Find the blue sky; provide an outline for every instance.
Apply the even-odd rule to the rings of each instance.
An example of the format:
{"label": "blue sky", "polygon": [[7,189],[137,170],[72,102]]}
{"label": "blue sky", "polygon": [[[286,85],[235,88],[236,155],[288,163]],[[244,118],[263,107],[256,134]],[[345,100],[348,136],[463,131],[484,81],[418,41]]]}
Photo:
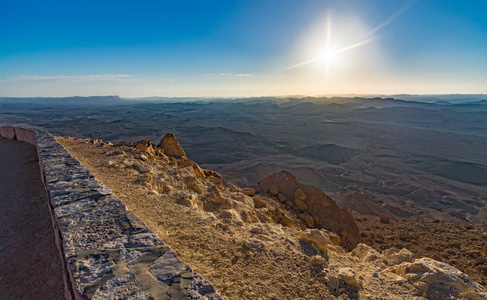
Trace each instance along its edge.
{"label": "blue sky", "polygon": [[118,95],[126,97],[155,96],[254,96],[299,94],[310,95],[339,94],[452,93],[487,93],[487,0],[454,1],[420,0],[413,1],[361,0],[308,1],[304,0],[189,1],[41,1],[3,0],[0,12],[0,96],[35,96]]}

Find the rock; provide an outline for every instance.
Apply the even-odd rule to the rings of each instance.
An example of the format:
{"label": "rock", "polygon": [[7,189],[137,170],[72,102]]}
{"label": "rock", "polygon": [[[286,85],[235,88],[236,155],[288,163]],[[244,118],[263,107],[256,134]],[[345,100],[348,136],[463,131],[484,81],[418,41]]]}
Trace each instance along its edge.
{"label": "rock", "polygon": [[140,299],[148,299],[153,298],[151,294],[144,290],[137,281],[132,273],[125,273],[125,274],[112,277],[101,285],[95,292],[91,298],[91,299],[95,300],[110,299],[127,299],[131,298]]}
{"label": "rock", "polygon": [[293,227],[293,222],[291,218],[287,216],[283,215],[279,220],[279,223],[287,227]]}
{"label": "rock", "polygon": [[134,147],[137,149],[141,151],[148,151],[146,150],[150,147],[149,146],[142,144],[138,144]]}
{"label": "rock", "polygon": [[169,250],[156,260],[150,265],[149,270],[159,281],[166,283],[171,283],[173,279],[181,275],[182,273],[190,270],[188,265],[181,261],[173,251]]}
{"label": "rock", "polygon": [[340,268],[338,272],[338,276],[342,281],[343,279],[344,283],[351,287],[356,288],[360,288],[360,284],[358,280],[357,279],[356,274],[354,270],[350,268]]}
{"label": "rock", "polygon": [[107,161],[103,164],[108,167],[112,167],[116,166],[115,162],[114,162],[110,160]]}
{"label": "rock", "polygon": [[428,288],[424,291],[429,299],[432,293],[447,295],[452,295],[452,298],[483,299],[487,299],[487,289],[474,282],[469,276],[448,264],[437,261],[430,258],[417,259],[413,262],[404,262],[391,268],[392,271],[411,282],[418,284],[425,284]]}
{"label": "rock", "polygon": [[327,234],[326,235],[323,231],[316,229],[308,229],[306,230],[301,232],[298,237],[299,239],[311,242],[315,244],[320,251],[324,251],[328,249],[328,245],[332,245],[332,243]]}
{"label": "rock", "polygon": [[248,196],[253,196],[255,194],[255,190],[252,188],[242,188],[242,193]]}
{"label": "rock", "polygon": [[361,243],[357,245],[357,247],[352,251],[352,255],[356,256],[357,257],[363,261],[373,261],[378,259],[382,257],[381,256],[376,250],[365,244]]}
{"label": "rock", "polygon": [[398,249],[394,248],[390,248],[388,249],[383,251],[382,254],[384,257],[390,264],[395,265],[400,264],[403,262],[410,262],[414,259],[414,254],[409,250],[405,248],[404,248],[399,251]]}
{"label": "rock", "polygon": [[265,248],[265,244],[261,240],[253,238],[243,239],[243,246],[248,249],[251,250],[261,250]]}
{"label": "rock", "polygon": [[262,199],[259,197],[254,197],[253,199],[255,207],[258,208],[263,208],[267,207],[267,203]]}
{"label": "rock", "polygon": [[128,142],[124,141],[117,143],[116,146],[130,146],[130,144]]}
{"label": "rock", "polygon": [[139,144],[147,147],[151,145],[152,144],[150,140],[145,139],[134,143],[135,145],[139,145]]}
{"label": "rock", "polygon": [[270,190],[269,190],[271,195],[276,196],[278,195],[279,191],[278,187],[276,185],[272,185],[270,188]]}
{"label": "rock", "polygon": [[307,205],[305,211],[313,217],[316,228],[323,228],[338,233],[346,232],[346,238],[342,233],[342,238],[339,245],[347,247],[351,252],[362,239],[358,227],[349,211],[345,208],[340,208],[333,199],[329,197],[320,189],[316,187],[298,182],[297,178],[288,172],[282,171],[266,177],[251,187],[258,193],[263,194],[267,193],[272,189],[277,190],[276,196],[280,192],[288,199],[295,199],[295,193],[299,188],[306,196],[305,202],[299,199],[296,205],[300,205],[301,209],[305,208],[303,204]]}
{"label": "rock", "polygon": [[180,158],[177,163],[179,168],[190,167],[191,167],[193,171],[194,174],[200,177],[205,177],[204,171],[200,168],[198,164],[194,162],[189,159],[185,158]]}
{"label": "rock", "polygon": [[187,181],[186,185],[187,184],[188,189],[190,189],[200,194],[204,193],[203,192],[203,189],[200,184],[199,184],[195,178],[191,178]]}
{"label": "rock", "polygon": [[337,291],[339,287],[339,278],[335,276],[331,275],[328,275],[324,277],[324,280],[329,288],[330,289],[334,290],[332,291]]}
{"label": "rock", "polygon": [[225,209],[220,212],[220,217],[228,222],[233,222],[239,225],[242,225],[243,223],[243,222],[239,214],[233,209]]}
{"label": "rock", "polygon": [[320,266],[322,267],[327,264],[327,262],[325,258],[324,258],[320,255],[315,255],[311,257],[310,262],[313,265]]}
{"label": "rock", "polygon": [[208,197],[207,200],[212,203],[220,205],[225,203],[226,201],[226,199],[225,198],[216,196],[217,197]]}
{"label": "rock", "polygon": [[304,192],[300,189],[297,189],[294,194],[294,199],[298,199],[302,201],[305,201],[306,200],[306,196]]}
{"label": "rock", "polygon": [[157,190],[151,189],[148,193],[148,195],[159,195],[159,192],[155,191]]}
{"label": "rock", "polygon": [[216,177],[210,177],[211,179],[211,183],[218,188],[218,189],[223,190],[224,188],[222,184],[221,179],[220,179]]}
{"label": "rock", "polygon": [[152,173],[153,171],[151,167],[150,166],[142,165],[137,165],[137,170],[142,173]]}
{"label": "rock", "polygon": [[179,144],[174,134],[167,133],[161,140],[157,146],[163,149],[165,155],[177,158],[181,158],[182,157],[186,158],[186,154],[182,148]]}
{"label": "rock", "polygon": [[164,151],[165,150],[158,148],[154,150],[154,154],[159,157],[166,158],[166,154],[165,156]]}
{"label": "rock", "polygon": [[195,274],[191,283],[188,289],[190,299],[215,300],[220,300],[224,298],[218,293],[215,289],[213,285],[207,280],[202,277],[198,274]]}
{"label": "rock", "polygon": [[210,197],[222,197],[222,195],[220,191],[216,186],[212,185],[207,190],[207,196]]}
{"label": "rock", "polygon": [[175,191],[175,188],[168,184],[165,184],[163,188],[163,192],[170,194],[171,193]]}
{"label": "rock", "polygon": [[308,207],[305,202],[299,199],[295,199],[294,202],[294,203],[298,208],[301,211],[306,211]]}
{"label": "rock", "polygon": [[208,170],[203,169],[204,175],[207,177],[214,177],[220,180],[221,180],[222,176],[216,172]]}
{"label": "rock", "polygon": [[195,175],[194,171],[192,167],[184,167],[180,169],[180,176],[187,179],[188,180],[195,180]]}
{"label": "rock", "polygon": [[308,228],[314,228],[314,219],[308,214],[299,214],[298,217],[300,219],[305,223]]}
{"label": "rock", "polygon": [[329,232],[329,237],[332,242],[334,245],[335,246],[339,246],[340,244],[340,237],[336,234],[332,232]]}
{"label": "rock", "polygon": [[281,203],[285,203],[287,199],[287,198],[283,193],[279,193],[278,196],[278,198]]}
{"label": "rock", "polygon": [[179,195],[179,199],[178,201],[179,203],[188,207],[194,207],[196,203],[197,198],[196,195],[189,193],[182,193],[180,194]]}
{"label": "rock", "polygon": [[139,154],[135,155],[134,156],[134,157],[143,161],[147,161],[149,160],[147,155],[146,155],[142,153]]}

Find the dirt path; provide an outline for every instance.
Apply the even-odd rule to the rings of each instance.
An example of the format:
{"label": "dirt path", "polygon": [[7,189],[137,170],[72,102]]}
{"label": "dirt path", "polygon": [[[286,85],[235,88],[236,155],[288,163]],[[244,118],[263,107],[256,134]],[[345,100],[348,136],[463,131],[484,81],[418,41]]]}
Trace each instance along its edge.
{"label": "dirt path", "polygon": [[63,271],[58,250],[55,245],[55,241],[48,204],[48,199],[42,184],[35,147],[27,143],[0,138],[0,258],[0,299],[64,299]]}

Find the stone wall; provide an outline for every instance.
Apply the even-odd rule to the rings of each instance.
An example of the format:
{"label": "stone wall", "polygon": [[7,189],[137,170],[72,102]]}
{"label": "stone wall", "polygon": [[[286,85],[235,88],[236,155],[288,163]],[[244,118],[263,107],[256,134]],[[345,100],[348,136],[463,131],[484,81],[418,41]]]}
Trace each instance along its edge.
{"label": "stone wall", "polygon": [[0,127],[0,136],[28,142],[36,146],[38,150],[41,171],[45,174],[43,179],[51,200],[53,228],[57,234],[58,248],[66,269],[65,280],[67,300],[84,298],[93,299],[121,298],[148,299],[222,299],[211,283],[198,274],[193,273],[190,267],[180,260],[174,252],[141,220],[134,214],[126,209],[125,205],[107,188],[97,181],[91,173],[75,159],[46,131],[36,128],[24,128]]}

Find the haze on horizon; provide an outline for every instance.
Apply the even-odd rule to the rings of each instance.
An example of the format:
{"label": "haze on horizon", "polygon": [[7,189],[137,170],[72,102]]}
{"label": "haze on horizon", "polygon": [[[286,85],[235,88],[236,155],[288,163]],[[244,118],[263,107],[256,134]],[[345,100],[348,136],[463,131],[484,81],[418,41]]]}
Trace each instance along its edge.
{"label": "haze on horizon", "polygon": [[372,94],[414,94],[487,93],[487,2],[482,0],[460,1],[390,1],[382,0],[360,1],[299,1],[293,0],[271,1],[86,1],[73,3],[64,1],[21,1],[5,0],[0,15],[0,97],[118,95],[125,97],[167,96],[234,97],[277,95]]}

